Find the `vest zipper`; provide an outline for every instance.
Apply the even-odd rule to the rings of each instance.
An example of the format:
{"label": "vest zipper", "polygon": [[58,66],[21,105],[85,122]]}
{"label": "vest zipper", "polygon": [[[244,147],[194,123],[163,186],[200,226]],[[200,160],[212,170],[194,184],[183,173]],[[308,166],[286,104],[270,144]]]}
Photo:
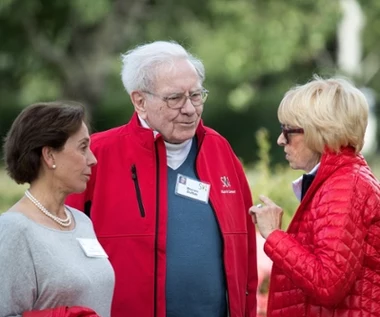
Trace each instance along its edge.
{"label": "vest zipper", "polygon": [[[225,267],[225,242],[220,223],[215,210],[211,201],[210,196],[209,197],[209,204],[212,210],[219,228],[222,244],[222,255],[223,269],[225,280],[226,286],[227,310],[228,316],[232,316],[231,315],[229,300],[229,291],[228,293],[229,285],[227,275]],[[202,138],[202,142],[198,143],[197,153],[196,153],[194,170],[196,177],[200,180],[201,180],[198,173],[197,165],[198,155],[200,151],[202,143],[203,143],[203,139]]]}
{"label": "vest zipper", "polygon": [[132,178],[135,186],[136,194],[140,212],[141,217],[145,217],[145,212],[144,207],[142,201],[141,192],[138,181],[137,172],[135,164],[133,164],[131,168]]}
{"label": "vest zipper", "polygon": [[160,179],[159,152],[158,148],[157,141],[155,143],[156,165],[156,222],[155,239],[155,243],[154,266],[154,317],[157,317],[158,313],[158,307],[157,303],[158,299],[158,280],[157,282],[158,276],[157,272],[158,270],[158,244],[159,222],[159,210],[160,210],[159,206],[160,198],[159,200],[160,193],[159,188]]}

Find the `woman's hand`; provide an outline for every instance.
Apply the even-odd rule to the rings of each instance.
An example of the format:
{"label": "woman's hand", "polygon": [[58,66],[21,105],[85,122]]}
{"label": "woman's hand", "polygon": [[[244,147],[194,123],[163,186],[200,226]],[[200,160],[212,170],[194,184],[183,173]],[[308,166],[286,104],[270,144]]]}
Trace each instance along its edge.
{"label": "woman's hand", "polygon": [[252,217],[252,221],[255,223],[262,236],[266,239],[274,230],[281,229],[282,218],[283,214],[283,210],[267,197],[260,194],[260,200],[264,205],[260,204],[255,206],[253,206],[249,209],[249,213]]}

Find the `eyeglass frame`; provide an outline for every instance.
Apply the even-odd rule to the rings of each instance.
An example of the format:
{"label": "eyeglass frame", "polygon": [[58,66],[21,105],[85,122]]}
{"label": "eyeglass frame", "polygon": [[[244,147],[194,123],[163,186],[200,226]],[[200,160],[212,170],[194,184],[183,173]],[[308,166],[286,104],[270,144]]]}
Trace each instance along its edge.
{"label": "eyeglass frame", "polygon": [[302,128],[286,128],[286,126],[282,124],[281,125],[282,134],[283,134],[286,141],[286,144],[290,144],[290,141],[289,134],[304,134],[304,129]]}
{"label": "eyeglass frame", "polygon": [[[164,97],[149,91],[145,91],[145,90],[141,91],[141,92],[149,94],[158,98],[165,102],[170,109],[178,110],[182,108],[186,104],[187,98],[188,100],[189,99],[192,105],[196,108],[202,106],[206,101],[207,100],[209,91],[204,88],[202,88],[198,91],[196,91],[189,95],[187,95],[183,93],[175,94],[176,93]],[[173,97],[176,97],[181,99],[183,101],[182,105],[180,101],[177,103],[181,105],[182,106],[176,106],[174,107],[169,105],[169,99]],[[200,104],[194,105],[193,100],[191,99],[194,94],[195,94],[199,93],[205,97],[201,97],[201,101],[202,100]],[[186,99],[183,99],[184,96]]]}

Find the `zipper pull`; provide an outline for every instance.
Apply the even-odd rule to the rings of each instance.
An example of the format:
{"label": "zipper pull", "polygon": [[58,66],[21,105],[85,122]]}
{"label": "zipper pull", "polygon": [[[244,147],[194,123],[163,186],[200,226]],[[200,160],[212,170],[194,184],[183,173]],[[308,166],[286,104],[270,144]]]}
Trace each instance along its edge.
{"label": "zipper pull", "polygon": [[134,163],[131,167],[132,179],[135,180],[137,179],[136,167]]}

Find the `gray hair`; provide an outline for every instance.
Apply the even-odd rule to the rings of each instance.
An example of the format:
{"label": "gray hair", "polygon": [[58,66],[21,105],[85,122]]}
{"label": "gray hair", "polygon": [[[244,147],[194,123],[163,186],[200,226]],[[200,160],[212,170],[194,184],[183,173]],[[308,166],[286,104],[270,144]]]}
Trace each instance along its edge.
{"label": "gray hair", "polygon": [[202,61],[192,55],[179,44],[173,41],[157,41],[145,44],[138,46],[122,55],[122,68],[121,75],[123,84],[127,92],[130,94],[134,91],[139,90],[153,90],[158,68],[163,65],[173,65],[173,62],[178,59],[186,59],[194,66],[202,84],[205,78],[205,69]]}

